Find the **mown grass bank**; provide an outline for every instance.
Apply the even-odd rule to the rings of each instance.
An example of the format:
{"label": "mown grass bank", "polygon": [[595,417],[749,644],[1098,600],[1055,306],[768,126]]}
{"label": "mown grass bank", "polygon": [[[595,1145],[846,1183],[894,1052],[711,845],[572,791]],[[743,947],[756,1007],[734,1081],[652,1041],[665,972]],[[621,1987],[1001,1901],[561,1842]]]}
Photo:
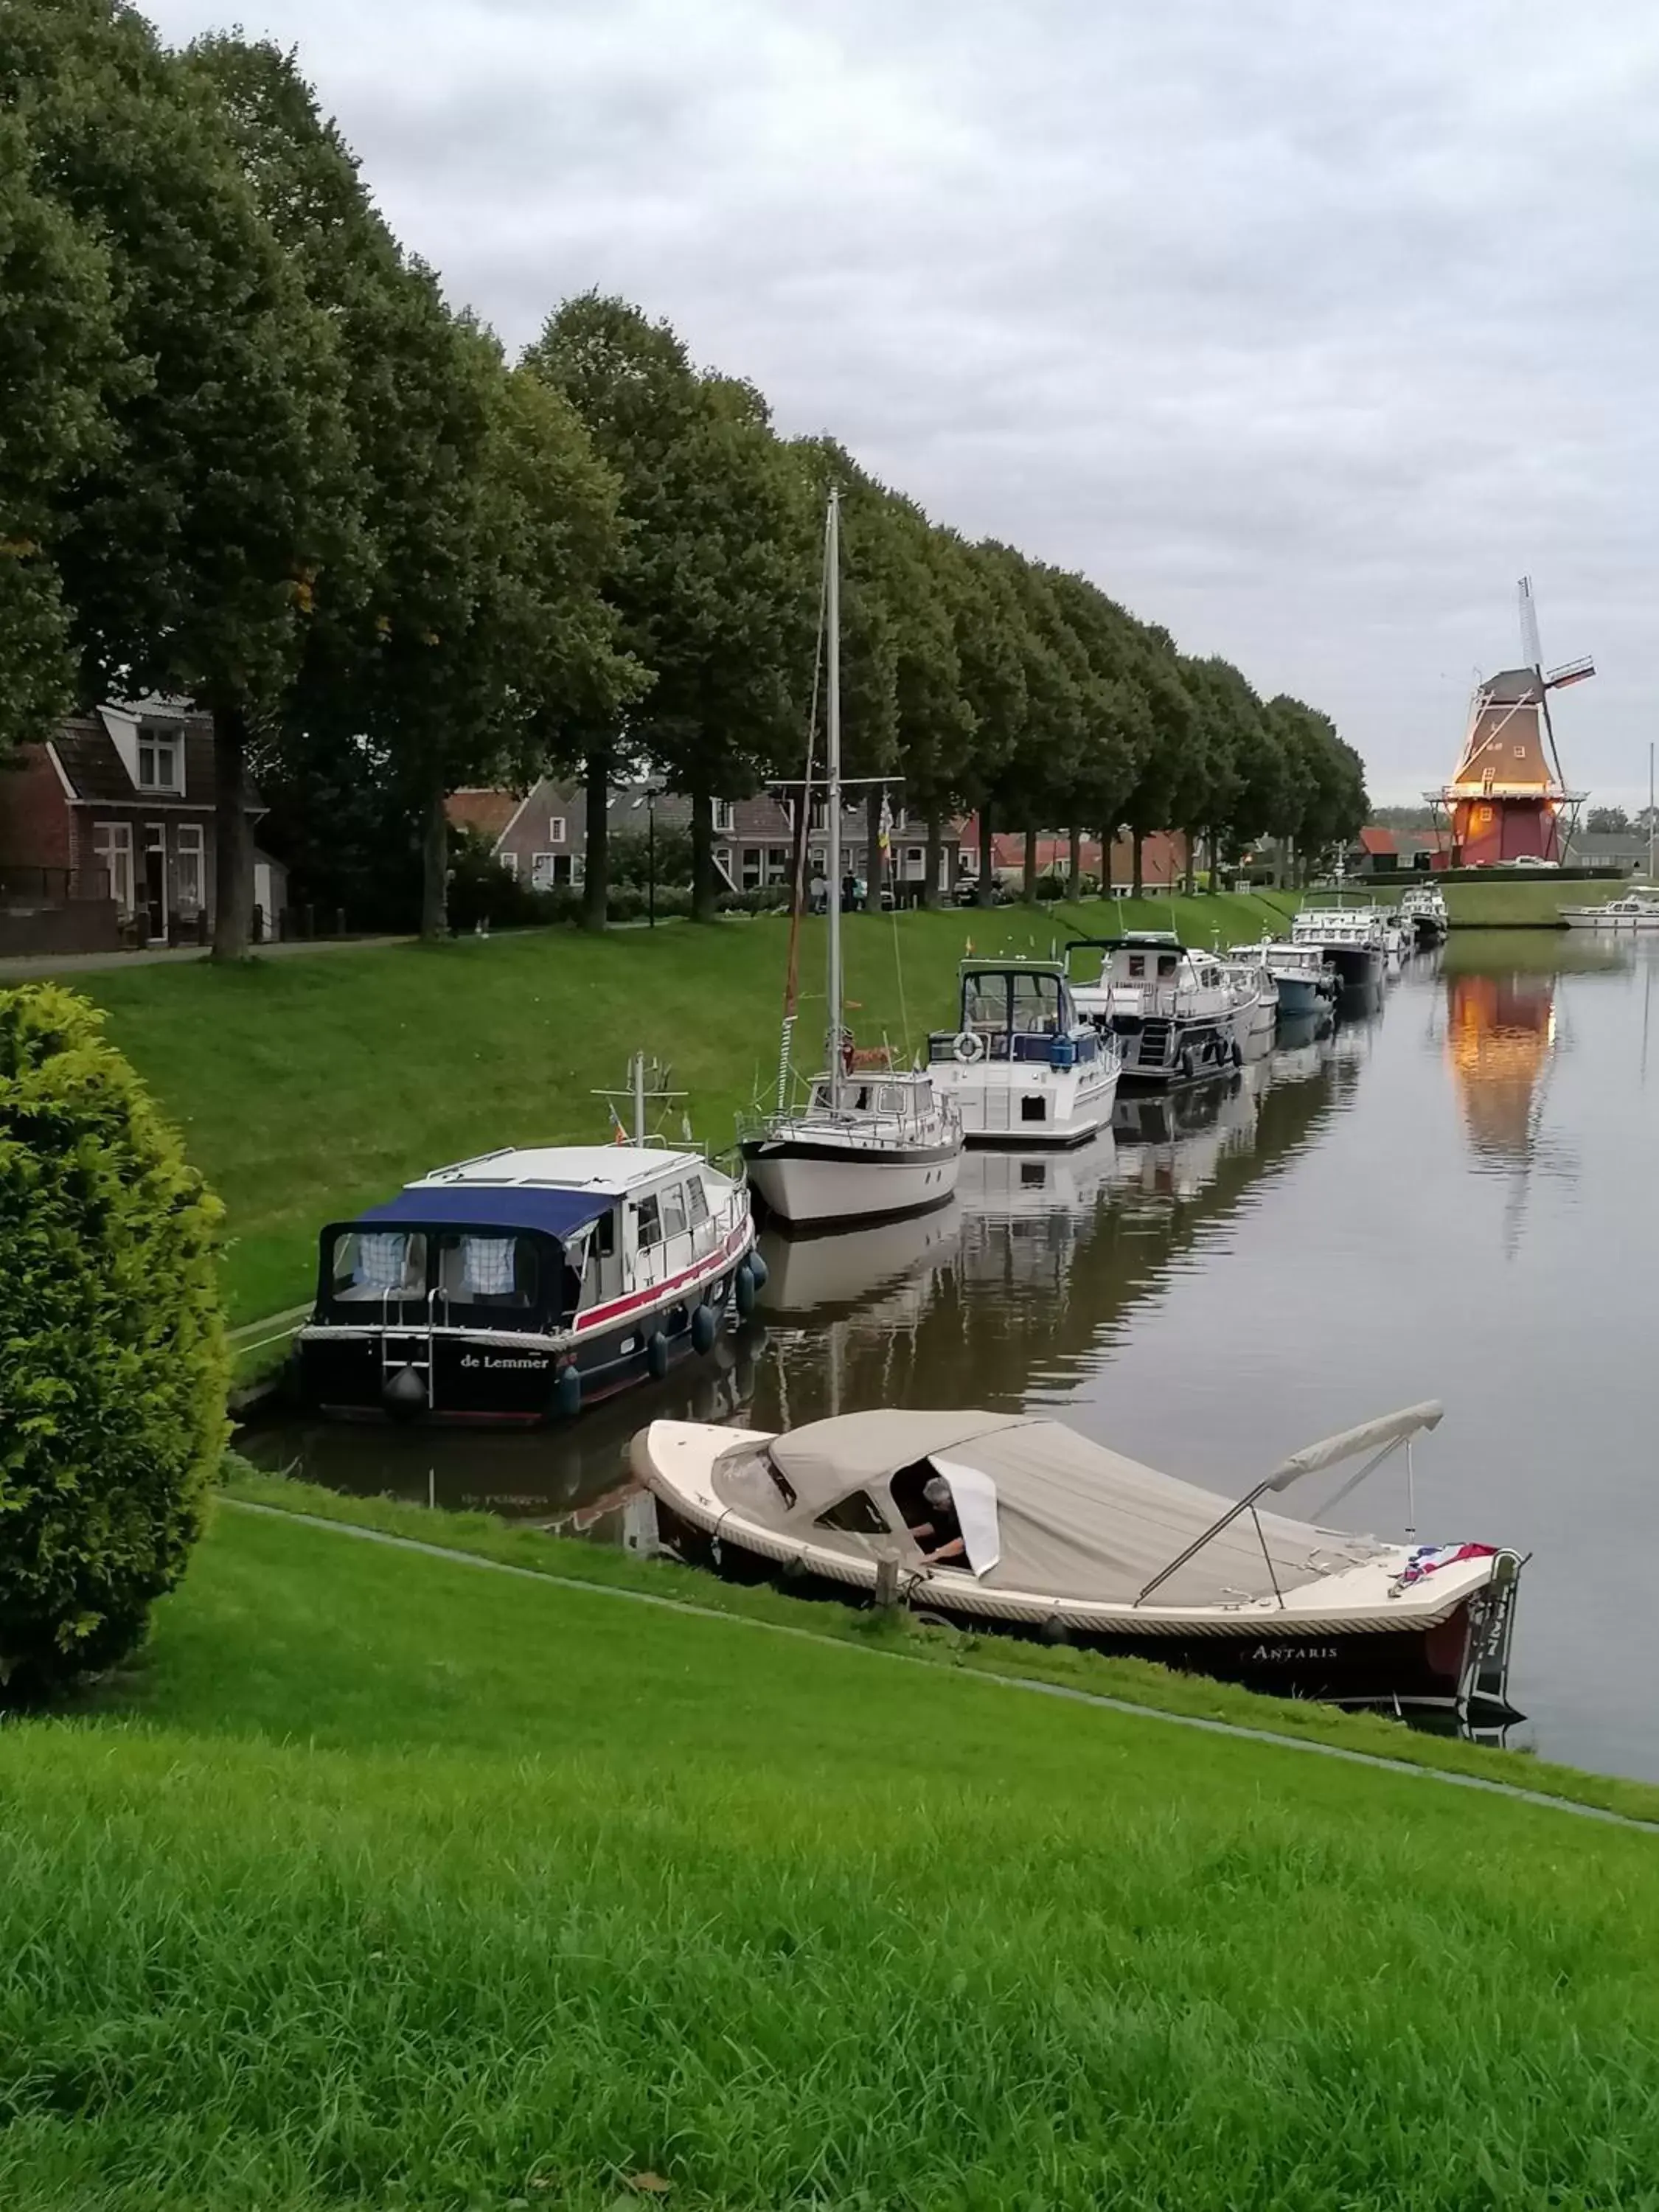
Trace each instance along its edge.
{"label": "mown grass bank", "polygon": [[[249,1321],[292,1307],[312,1289],[317,1229],[431,1167],[486,1149],[521,1143],[602,1140],[607,1120],[595,1088],[623,1085],[628,1054],[642,1047],[667,1060],[689,1098],[697,1134],[717,1148],[732,1140],[734,1114],[775,1085],[787,928],[781,919],[613,932],[595,939],[566,930],[251,963],[228,971],[203,962],[88,975],[83,987],[110,1014],[109,1031],[183,1129],[191,1154],[228,1206],[231,1241],[226,1275],[233,1321]],[[1097,933],[1110,921],[1178,928],[1199,943],[1249,938],[1281,922],[1280,911],[1246,896],[1104,905],[851,917],[847,927],[848,993],[861,1040],[914,1046],[954,1019],[954,970],[964,948],[1047,953],[1066,924]],[[800,1060],[819,1049],[823,1025],[822,924],[804,933]]]}
{"label": "mown grass bank", "polygon": [[0,1731],[1,1929],[9,1967],[0,1993],[0,2185],[9,2205],[182,2206],[610,2206],[667,2183],[671,2207],[1181,2208],[1639,2204],[1659,2164],[1659,1840],[1541,1810],[1144,1719],[1019,1695],[951,1670],[894,1667],[828,1642],[757,1638],[756,1631],[483,1572],[227,1509],[137,1670],[92,1714]]}

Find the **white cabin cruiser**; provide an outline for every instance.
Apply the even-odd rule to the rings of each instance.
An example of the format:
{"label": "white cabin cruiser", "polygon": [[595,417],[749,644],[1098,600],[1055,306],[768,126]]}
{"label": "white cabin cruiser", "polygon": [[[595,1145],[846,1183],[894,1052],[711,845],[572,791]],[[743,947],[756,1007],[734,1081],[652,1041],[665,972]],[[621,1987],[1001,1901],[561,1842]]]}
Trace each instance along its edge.
{"label": "white cabin cruiser", "polygon": [[757,1253],[746,1187],[696,1153],[640,1143],[500,1151],[436,1170],[358,1217],[330,1224],[321,1232],[318,1293],[311,1322],[297,1333],[295,1358],[301,1402],[324,1414],[526,1424],[574,1415],[587,1402],[666,1371],[681,1356],[709,1354],[723,1324],[748,1316],[766,1271]]}
{"label": "white cabin cruiser", "polygon": [[1121,1064],[1115,1042],[1079,1013],[1060,963],[969,957],[959,970],[959,1018],[957,1030],[932,1033],[929,1041],[930,1073],[939,1092],[959,1109],[964,1139],[969,1146],[1053,1146],[1080,1144],[1109,1122]]}
{"label": "white cabin cruiser", "polygon": [[[786,1018],[776,1112],[739,1131],[739,1148],[751,1182],[769,1210],[793,1226],[816,1227],[872,1221],[942,1205],[953,1193],[963,1135],[955,1100],[940,1091],[927,1074],[885,1066],[860,1073],[852,1039],[842,1029],[841,830],[842,794],[841,763],[840,494],[833,488],[827,501],[823,547],[827,748],[825,790],[828,841],[827,995],[830,1012],[829,1070],[813,1079],[804,1111],[788,1109],[788,1042],[793,1029],[793,1012]],[[810,806],[811,790],[810,752],[803,799]]]}
{"label": "white cabin cruiser", "polygon": [[1272,1691],[1347,1704],[1510,1714],[1506,1680],[1519,1558],[1486,1545],[1389,1542],[1285,1517],[1264,1504],[1301,1480],[1363,1456],[1370,1470],[1442,1418],[1432,1402],[1377,1419],[1297,1452],[1235,1503],[1132,1462],[1050,1419],[975,1411],[875,1410],[819,1421],[781,1435],[659,1420],[633,1439],[633,1469],[656,1500],[659,1544],[673,1555],[740,1581],[785,1576],[800,1595],[878,1594],[979,1632],[1000,1631],[1146,1659]]}
{"label": "white cabin cruiser", "polygon": [[1370,990],[1381,983],[1385,970],[1385,944],[1382,927],[1370,908],[1305,908],[1294,918],[1291,939],[1296,945],[1315,947],[1335,970],[1341,988],[1352,990]]}
{"label": "white cabin cruiser", "polygon": [[1563,908],[1560,918],[1568,927],[1644,931],[1659,930],[1659,896],[1632,891],[1601,906]]}
{"label": "white cabin cruiser", "polygon": [[1449,919],[1444,896],[1438,884],[1415,885],[1404,891],[1399,909],[1401,924],[1413,933],[1418,948],[1429,949],[1443,942],[1449,932]]}
{"label": "white cabin cruiser", "polygon": [[1285,1018],[1316,1015],[1330,1011],[1338,990],[1337,975],[1321,946],[1273,940],[1259,947],[1263,961],[1275,979],[1279,994],[1279,1012]]}
{"label": "white cabin cruiser", "polygon": [[[1234,1027],[1240,1000],[1220,957],[1191,951],[1172,933],[1147,931],[1108,939],[1078,940],[1066,947],[1065,968],[1080,1012],[1118,1039],[1125,1076],[1142,1082],[1176,1083],[1203,1079],[1237,1065],[1243,1055]],[[1103,955],[1097,979],[1085,983],[1078,974],[1084,956],[1097,950]]]}
{"label": "white cabin cruiser", "polygon": [[1271,1036],[1276,1027],[1280,1001],[1278,981],[1267,959],[1266,945],[1232,947],[1222,960],[1234,999],[1234,1033],[1242,1048],[1252,1038]]}

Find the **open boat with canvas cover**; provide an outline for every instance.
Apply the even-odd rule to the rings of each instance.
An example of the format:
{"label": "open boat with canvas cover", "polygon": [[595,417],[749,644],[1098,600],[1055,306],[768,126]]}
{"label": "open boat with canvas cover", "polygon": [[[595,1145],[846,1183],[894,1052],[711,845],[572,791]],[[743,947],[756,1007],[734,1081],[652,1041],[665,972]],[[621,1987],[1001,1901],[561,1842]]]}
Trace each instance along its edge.
{"label": "open boat with canvas cover", "polygon": [[878,1593],[968,1630],[1006,1632],[1142,1658],[1268,1691],[1361,1705],[1508,1714],[1507,1673],[1519,1558],[1493,1547],[1389,1542],[1282,1516],[1262,1502],[1319,1472],[1364,1459],[1330,1504],[1442,1417],[1431,1402],[1375,1420],[1295,1453],[1237,1503],[1132,1462],[1050,1419],[975,1411],[878,1410],[830,1419],[779,1435],[659,1420],[634,1438],[633,1468],[656,1501],[659,1544],[677,1557],[746,1582],[782,1576],[804,1594]]}

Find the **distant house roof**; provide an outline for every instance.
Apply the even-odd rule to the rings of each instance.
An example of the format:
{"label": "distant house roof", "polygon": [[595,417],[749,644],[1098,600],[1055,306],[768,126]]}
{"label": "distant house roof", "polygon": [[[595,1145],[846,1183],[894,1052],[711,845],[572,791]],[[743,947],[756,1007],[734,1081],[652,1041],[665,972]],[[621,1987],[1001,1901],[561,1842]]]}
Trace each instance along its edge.
{"label": "distant house roof", "polygon": [[[104,805],[143,803],[146,807],[211,809],[216,787],[211,724],[206,716],[176,712],[146,714],[146,723],[172,723],[183,728],[185,782],[183,793],[136,787],[104,720],[98,715],[72,718],[62,724],[52,740],[52,750],[76,800]],[[250,811],[264,811],[264,801],[250,783],[246,801]]]}
{"label": "distant house roof", "polygon": [[1373,857],[1391,857],[1396,855],[1399,849],[1395,833],[1388,828],[1367,824],[1358,833],[1358,844],[1367,854]]}
{"label": "distant house roof", "polygon": [[486,836],[493,845],[506,830],[520,803],[520,796],[508,791],[482,787],[465,787],[448,795],[444,806],[450,826]]}

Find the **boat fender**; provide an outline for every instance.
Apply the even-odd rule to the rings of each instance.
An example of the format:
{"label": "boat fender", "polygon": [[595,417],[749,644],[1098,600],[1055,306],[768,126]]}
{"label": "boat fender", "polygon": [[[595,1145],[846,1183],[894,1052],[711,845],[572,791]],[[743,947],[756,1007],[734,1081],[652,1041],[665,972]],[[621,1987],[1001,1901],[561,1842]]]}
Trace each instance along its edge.
{"label": "boat fender", "polygon": [[1242,1048],[1236,1038],[1231,1046],[1231,1057],[1232,1066],[1237,1067],[1243,1065],[1243,1058]]}
{"label": "boat fender", "polygon": [[670,1347],[666,1334],[659,1330],[649,1338],[647,1346],[647,1362],[648,1371],[653,1378],[660,1380],[666,1375],[670,1363]]}
{"label": "boat fender", "polygon": [[1177,1073],[1182,1081],[1191,1080],[1194,1073],[1194,1062],[1193,1052],[1190,1047],[1184,1047],[1180,1053],[1177,1062]]}
{"label": "boat fender", "polygon": [[975,1064],[985,1057],[988,1048],[986,1038],[975,1032],[964,1030],[955,1036],[951,1048],[957,1060],[964,1065]]}
{"label": "boat fender", "polygon": [[580,1410],[582,1400],[582,1382],[580,1371],[574,1361],[568,1361],[557,1370],[552,1391],[553,1412],[562,1419],[574,1419]]}
{"label": "boat fender", "polygon": [[1069,1644],[1072,1635],[1066,1623],[1057,1616],[1050,1616],[1043,1621],[1040,1632],[1040,1642],[1048,1645],[1062,1645]]}
{"label": "boat fender", "polygon": [[747,1320],[753,1311],[757,1291],[756,1279],[750,1262],[746,1260],[738,1267],[734,1279],[737,1309],[740,1320]]}
{"label": "boat fender", "polygon": [[697,1354],[705,1355],[713,1348],[717,1329],[717,1317],[714,1309],[705,1301],[695,1307],[691,1316],[690,1330],[693,1348]]}
{"label": "boat fender", "polygon": [[757,1249],[752,1249],[747,1256],[747,1262],[757,1291],[764,1288],[769,1277],[769,1269],[766,1261]]}
{"label": "boat fender", "polygon": [[388,1415],[396,1419],[410,1420],[427,1410],[429,1397],[426,1382],[415,1368],[406,1365],[398,1370],[385,1384],[382,1394],[383,1403]]}

